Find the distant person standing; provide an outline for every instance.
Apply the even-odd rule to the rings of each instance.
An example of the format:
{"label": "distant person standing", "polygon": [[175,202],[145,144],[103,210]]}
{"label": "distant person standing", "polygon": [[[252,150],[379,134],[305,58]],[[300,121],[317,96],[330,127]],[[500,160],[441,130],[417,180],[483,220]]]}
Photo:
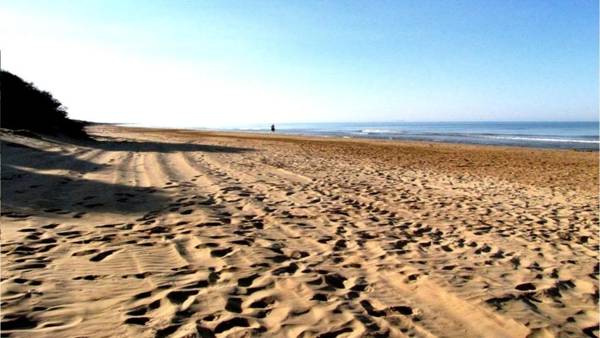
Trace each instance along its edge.
{"label": "distant person standing", "polygon": [[271,126],[271,132],[275,132],[275,127],[273,123]]}

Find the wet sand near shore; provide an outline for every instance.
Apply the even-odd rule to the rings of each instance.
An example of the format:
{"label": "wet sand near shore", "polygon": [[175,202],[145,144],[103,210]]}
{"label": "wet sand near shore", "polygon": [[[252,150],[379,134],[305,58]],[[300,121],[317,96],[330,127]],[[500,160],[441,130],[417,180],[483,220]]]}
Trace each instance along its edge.
{"label": "wet sand near shore", "polygon": [[1,285],[2,335],[13,337],[87,336],[92,337],[235,337],[258,336],[299,337],[455,337],[597,336],[599,285],[598,153],[461,145],[131,128],[100,125],[89,128],[98,141],[78,144],[1,132],[2,148]]}

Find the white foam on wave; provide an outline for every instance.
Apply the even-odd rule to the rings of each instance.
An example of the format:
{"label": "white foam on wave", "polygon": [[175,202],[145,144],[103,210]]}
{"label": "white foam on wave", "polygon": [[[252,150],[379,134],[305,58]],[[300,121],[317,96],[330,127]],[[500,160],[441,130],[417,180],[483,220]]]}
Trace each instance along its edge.
{"label": "white foam on wave", "polygon": [[555,138],[543,137],[537,137],[515,136],[491,135],[478,135],[485,138],[515,140],[521,141],[548,142],[574,143],[596,144],[600,144],[600,140],[592,140],[570,139]]}
{"label": "white foam on wave", "polygon": [[383,133],[387,134],[392,133],[397,133],[401,132],[399,130],[381,129],[364,129],[360,130],[361,133],[370,134],[374,134]]}
{"label": "white foam on wave", "polygon": [[[437,137],[444,136],[448,137],[473,138],[482,138],[502,140],[538,142],[576,143],[589,144],[600,144],[600,140],[591,140],[567,138],[562,138],[543,136],[532,136],[504,135],[500,134],[494,135],[486,135],[474,133],[450,133],[446,134],[442,133],[413,133],[412,136],[419,136],[427,138],[437,136]],[[399,136],[403,133],[398,130],[369,128],[360,130],[360,133],[365,134],[396,134]]]}

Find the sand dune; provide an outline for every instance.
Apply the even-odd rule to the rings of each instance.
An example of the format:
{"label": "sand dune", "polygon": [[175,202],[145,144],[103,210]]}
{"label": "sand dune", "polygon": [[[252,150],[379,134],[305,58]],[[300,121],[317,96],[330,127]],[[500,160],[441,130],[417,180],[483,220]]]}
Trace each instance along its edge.
{"label": "sand dune", "polygon": [[2,337],[220,337],[265,336],[290,337],[454,337],[598,336],[598,153],[390,142],[333,140],[154,130],[98,126],[92,129],[99,142],[79,145],[2,133],[2,283]]}

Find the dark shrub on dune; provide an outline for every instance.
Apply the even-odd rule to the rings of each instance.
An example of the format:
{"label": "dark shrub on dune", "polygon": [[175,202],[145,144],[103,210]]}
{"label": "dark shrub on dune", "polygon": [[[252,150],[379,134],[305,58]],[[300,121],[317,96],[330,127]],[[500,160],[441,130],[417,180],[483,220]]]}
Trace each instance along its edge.
{"label": "dark shrub on dune", "polygon": [[1,71],[0,76],[0,127],[4,128],[26,130],[43,134],[62,135],[79,138],[88,138],[84,130],[85,123],[80,121],[75,121],[67,118],[66,108],[48,92],[36,88],[32,83],[28,83],[24,81],[19,77],[7,71]]}

